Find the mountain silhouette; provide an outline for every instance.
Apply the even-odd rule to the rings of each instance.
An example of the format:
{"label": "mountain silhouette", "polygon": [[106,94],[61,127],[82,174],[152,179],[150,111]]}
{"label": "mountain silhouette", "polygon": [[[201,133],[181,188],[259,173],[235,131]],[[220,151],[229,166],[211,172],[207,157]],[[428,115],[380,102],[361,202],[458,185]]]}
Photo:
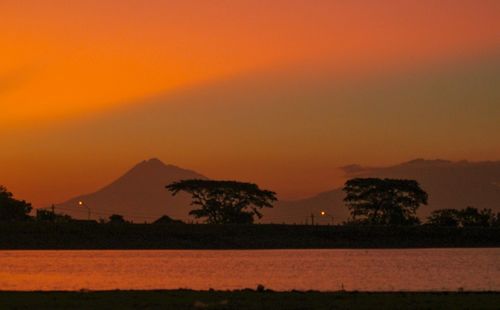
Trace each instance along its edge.
{"label": "mountain silhouette", "polygon": [[[78,218],[87,218],[87,207],[91,210],[91,219],[105,218],[114,213],[123,215],[127,219],[136,222],[152,222],[164,215],[177,219],[188,220],[190,197],[184,194],[180,194],[174,197],[166,190],[165,186],[172,182],[184,179],[207,179],[206,177],[198,173],[171,165],[167,165],[158,159],[154,158],[139,163],[115,181],[99,190],[90,194],[78,196],[56,206],[56,210]],[[84,206],[79,206],[78,201],[83,201]]]}
{"label": "mountain silhouette", "polygon": [[[330,190],[308,198],[291,201],[278,201],[273,209],[269,209],[263,210],[264,216],[261,222],[266,223],[286,223],[307,224],[311,224],[311,215],[313,215],[315,223],[324,224],[330,224],[333,216],[334,223],[338,223],[347,219],[349,215],[349,211],[344,205],[342,201],[344,197],[344,193],[340,189]],[[325,212],[325,216],[321,216],[321,211]]]}
{"label": "mountain silhouette", "polygon": [[[433,210],[444,208],[456,208],[460,209],[470,205],[479,208],[490,208],[496,212],[500,212],[500,161],[476,162],[461,161],[455,162],[444,160],[434,160],[416,159],[400,164],[387,167],[365,167],[358,165],[350,165],[340,168],[344,171],[346,179],[357,177],[374,177],[387,178],[414,179],[418,181],[423,189],[429,194],[429,205],[421,207],[417,213],[421,219],[425,219]],[[316,222],[328,224],[331,220],[330,215],[334,217],[335,224],[344,221],[348,218],[349,213],[343,202],[344,194],[340,188],[318,194],[309,198],[295,201],[279,202],[275,210],[270,210],[266,212],[267,219],[279,222],[280,216],[288,222],[304,223],[307,219],[310,223],[310,213],[315,214]],[[327,216],[320,217],[320,211],[325,211]]]}
{"label": "mountain silhouette", "polygon": [[[207,179],[206,177],[196,172],[165,164],[157,159],[151,159],[138,164],[115,181],[94,193],[76,197],[56,206],[56,210],[82,219],[87,217],[87,209],[78,205],[78,201],[82,201],[90,208],[92,219],[105,218],[114,213],[123,215],[125,219],[137,222],[152,222],[164,215],[186,221],[192,220],[187,213],[192,209],[189,195],[182,194],[172,197],[164,187],[173,181],[196,178]],[[433,160],[417,159],[396,165],[385,167],[365,167],[358,165],[351,165],[340,168],[345,172],[345,179],[357,177],[371,177],[415,179],[429,195],[429,205],[420,207],[418,214],[423,220],[432,210],[444,208],[463,208],[470,205],[479,208],[490,208],[500,213],[500,161],[480,162]],[[278,201],[274,208],[263,210],[264,216],[259,222],[266,223],[310,223],[312,213],[316,223],[324,224],[331,223],[333,217],[334,223],[340,223],[348,218],[349,212],[343,202],[344,194],[340,187],[305,199],[290,201]],[[325,211],[325,215],[321,216],[321,211]]]}

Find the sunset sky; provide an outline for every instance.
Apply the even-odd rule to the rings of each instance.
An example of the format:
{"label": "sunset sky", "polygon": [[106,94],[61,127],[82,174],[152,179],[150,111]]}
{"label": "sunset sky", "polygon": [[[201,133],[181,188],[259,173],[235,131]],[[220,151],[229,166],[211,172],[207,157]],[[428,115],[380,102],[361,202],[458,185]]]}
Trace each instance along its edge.
{"label": "sunset sky", "polygon": [[63,201],[75,195],[94,191],[114,179],[141,160],[156,157],[168,163],[191,169],[212,178],[252,181],[276,191],[284,198],[303,197],[341,185],[344,177],[337,168],[348,164],[381,165],[398,163],[419,157],[458,160],[500,160],[500,0],[351,1],[315,0],[232,1],[88,0],[0,0],[0,135],[0,182],[20,197],[40,206]]}

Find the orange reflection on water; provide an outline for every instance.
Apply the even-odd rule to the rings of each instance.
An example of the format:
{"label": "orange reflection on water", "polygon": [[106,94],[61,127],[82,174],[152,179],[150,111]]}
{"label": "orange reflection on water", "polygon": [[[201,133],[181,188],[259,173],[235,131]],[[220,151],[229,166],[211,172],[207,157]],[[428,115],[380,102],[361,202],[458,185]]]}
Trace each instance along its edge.
{"label": "orange reflection on water", "polygon": [[0,290],[78,290],[83,289],[100,290],[123,289],[176,289],[180,288],[203,289],[230,289],[255,288],[259,283],[276,290],[312,290],[333,291],[343,289],[349,290],[376,291],[409,290],[413,291],[432,290],[485,290],[500,291],[500,271],[497,266],[500,259],[500,249],[412,249],[404,250],[236,250],[159,250],[95,251],[4,251],[0,253]]}

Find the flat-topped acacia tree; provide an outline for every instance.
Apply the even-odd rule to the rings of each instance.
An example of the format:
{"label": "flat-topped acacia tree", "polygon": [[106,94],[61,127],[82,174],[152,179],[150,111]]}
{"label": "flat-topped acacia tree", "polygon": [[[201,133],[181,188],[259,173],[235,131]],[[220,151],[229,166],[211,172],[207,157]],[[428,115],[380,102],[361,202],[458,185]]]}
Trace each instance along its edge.
{"label": "flat-topped acacia tree", "polygon": [[192,198],[191,204],[200,207],[189,212],[189,214],[197,218],[206,218],[206,223],[215,224],[233,223],[244,224],[254,222],[254,215],[261,219],[262,215],[259,210],[265,207],[269,208],[273,207],[273,203],[277,200],[275,192],[261,189],[255,184],[235,181],[223,181],[192,179],[173,182],[165,187],[174,195],[182,191],[191,194]]}
{"label": "flat-topped acacia tree", "polygon": [[357,178],[346,181],[343,190],[346,194],[344,201],[351,212],[352,223],[358,223],[378,225],[409,225],[418,224],[419,220],[416,215],[416,210],[422,205],[427,205],[428,195],[415,180],[366,178]]}

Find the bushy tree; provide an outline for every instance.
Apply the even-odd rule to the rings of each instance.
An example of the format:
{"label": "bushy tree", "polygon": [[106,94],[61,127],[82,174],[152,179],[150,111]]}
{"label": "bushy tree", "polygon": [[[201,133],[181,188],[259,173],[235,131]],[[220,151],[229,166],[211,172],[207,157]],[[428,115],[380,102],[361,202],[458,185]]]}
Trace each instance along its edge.
{"label": "bushy tree", "polygon": [[116,214],[112,214],[109,218],[109,223],[114,224],[120,224],[127,223],[127,222],[122,215]]}
{"label": "bushy tree", "polygon": [[432,225],[439,226],[456,227],[460,225],[461,223],[460,215],[460,211],[456,209],[440,209],[432,212],[428,218],[427,223]]}
{"label": "bushy tree", "polygon": [[500,227],[500,212],[497,212],[497,213],[492,222],[492,226],[495,227]]}
{"label": "bushy tree", "polygon": [[31,204],[23,200],[18,200],[14,198],[12,193],[7,190],[4,186],[0,186],[0,221],[23,221],[29,219],[29,213],[31,212],[32,208]]}
{"label": "bushy tree", "polygon": [[72,219],[69,215],[61,214],[56,213],[50,210],[41,209],[37,209],[39,210],[36,210],[36,219],[37,221],[46,222],[70,222]]}
{"label": "bushy tree", "polygon": [[174,195],[182,191],[191,194],[192,198],[192,204],[200,208],[189,211],[189,214],[197,218],[205,218],[207,223],[217,224],[226,223],[253,223],[255,215],[260,219],[262,215],[259,210],[265,207],[271,208],[276,200],[276,194],[272,191],[260,189],[256,184],[233,181],[217,181],[209,180],[192,179],[175,182],[165,187]]}
{"label": "bushy tree", "polygon": [[427,223],[433,225],[439,226],[466,227],[485,227],[494,226],[498,220],[498,215],[495,215],[491,209],[484,209],[480,210],[470,206],[463,209],[441,209],[433,211],[428,218]]}
{"label": "bushy tree", "polygon": [[474,226],[479,227],[487,227],[491,225],[494,219],[494,215],[491,209],[485,209],[479,210],[476,208],[468,206],[464,209],[460,211],[460,217],[461,223],[463,227],[470,227]]}
{"label": "bushy tree", "polygon": [[420,188],[418,182],[411,180],[390,179],[368,178],[356,178],[347,181],[343,189],[346,194],[344,201],[351,212],[351,220],[355,223],[363,223],[375,225],[409,225],[418,224],[419,220],[416,215],[416,211],[422,204],[426,205],[428,200],[428,196],[426,192]]}

